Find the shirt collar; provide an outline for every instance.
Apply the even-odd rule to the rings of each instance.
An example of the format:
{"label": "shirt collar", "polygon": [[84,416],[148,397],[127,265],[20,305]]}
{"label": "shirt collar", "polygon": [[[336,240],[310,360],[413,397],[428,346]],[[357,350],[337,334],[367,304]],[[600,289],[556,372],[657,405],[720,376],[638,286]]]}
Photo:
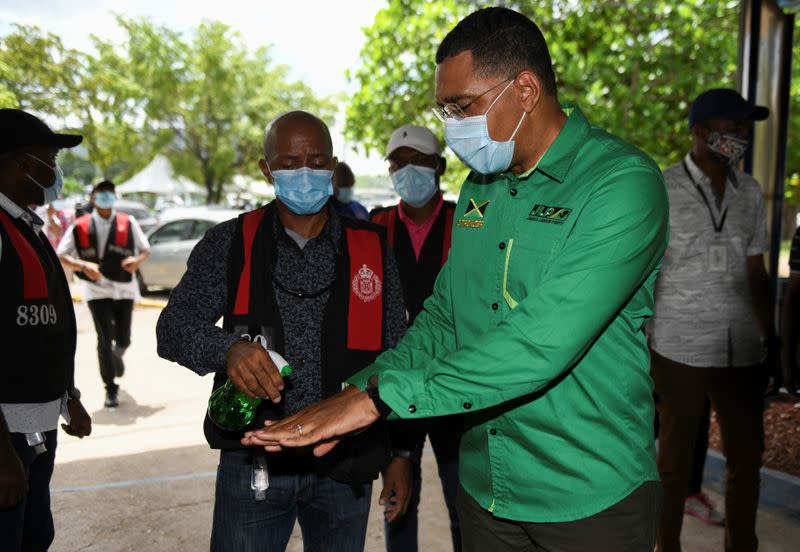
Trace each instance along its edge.
{"label": "shirt collar", "polygon": [[[324,208],[328,209],[329,216],[328,220],[319,235],[313,238],[309,239],[309,243],[315,240],[326,240],[330,242],[335,252],[338,253],[340,248],[340,238],[342,233],[340,216],[329,202]],[[273,229],[274,234],[277,239],[285,239],[296,245],[296,243],[289,237],[276,209],[275,211]]]}
{"label": "shirt collar", "polygon": [[19,206],[5,195],[0,192],[0,206],[14,218],[23,220],[27,224],[33,228],[37,232],[43,227],[44,221],[34,212],[28,208],[23,208]]}
{"label": "shirt collar", "polygon": [[[692,157],[691,153],[687,153],[684,158],[684,162],[691,176],[698,185],[702,184],[709,188],[710,185],[710,179],[695,162]],[[734,191],[738,191],[739,185],[739,181],[735,169],[728,169],[726,184]]]}
{"label": "shirt collar", "polygon": [[419,224],[418,224],[406,214],[402,202],[398,203],[398,214],[401,221],[408,225],[409,224],[420,227],[424,226],[435,219],[439,214],[442,208],[444,202],[442,193],[439,190],[438,194],[439,198],[437,205],[429,218],[425,221]]}
{"label": "shirt collar", "polygon": [[100,216],[96,208],[92,210],[91,216],[94,220],[102,224],[109,224],[114,218],[116,214],[116,210],[113,208],[111,214],[108,219],[104,218],[105,217]]}
{"label": "shirt collar", "polygon": [[536,165],[518,176],[506,173],[515,179],[520,180],[527,179],[537,170],[545,174],[549,177],[559,182],[563,182],[583,143],[590,126],[580,108],[574,103],[563,103],[561,107],[568,117],[564,125],[556,138]]}

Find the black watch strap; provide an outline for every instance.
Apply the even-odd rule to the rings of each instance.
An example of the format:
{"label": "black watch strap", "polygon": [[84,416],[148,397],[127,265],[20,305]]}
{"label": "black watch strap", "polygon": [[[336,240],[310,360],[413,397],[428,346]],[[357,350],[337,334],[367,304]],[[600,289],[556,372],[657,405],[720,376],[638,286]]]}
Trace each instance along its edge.
{"label": "black watch strap", "polygon": [[392,409],[380,398],[377,382],[377,377],[373,375],[367,382],[365,390],[378,411],[381,419],[385,419],[392,413]]}

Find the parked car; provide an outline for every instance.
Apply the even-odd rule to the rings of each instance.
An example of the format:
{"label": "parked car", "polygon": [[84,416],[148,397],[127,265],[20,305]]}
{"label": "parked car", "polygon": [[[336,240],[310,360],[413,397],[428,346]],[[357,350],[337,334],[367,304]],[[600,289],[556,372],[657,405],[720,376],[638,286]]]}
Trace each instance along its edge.
{"label": "parked car", "polygon": [[170,290],[175,287],[185,272],[188,259],[194,247],[209,229],[221,222],[237,217],[242,212],[237,210],[217,209],[187,208],[183,216],[173,215],[168,221],[164,222],[149,233],[148,238],[151,248],[150,258],[142,264],[137,274],[140,290],[146,293],[152,286]]}

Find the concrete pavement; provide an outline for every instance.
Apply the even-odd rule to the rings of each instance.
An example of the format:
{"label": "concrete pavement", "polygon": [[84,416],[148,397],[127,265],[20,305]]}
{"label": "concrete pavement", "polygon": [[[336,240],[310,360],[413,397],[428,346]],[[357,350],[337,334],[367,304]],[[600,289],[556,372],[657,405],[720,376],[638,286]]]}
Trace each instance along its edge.
{"label": "concrete pavement", "polygon": [[[56,538],[51,551],[196,551],[208,549],[217,455],[204,444],[201,423],[212,379],[200,378],[186,369],[158,358],[155,352],[155,324],[160,310],[153,308],[137,308],[134,313],[132,345],[126,356],[126,376],[121,380],[120,407],[113,411],[102,409],[104,393],[97,366],[95,332],[85,304],[76,304],[79,325],[76,381],[83,393],[84,403],[94,419],[93,435],[81,441],[60,432],[55,474],[52,483]],[[428,453],[423,458],[424,487],[420,518],[420,547],[421,551],[445,552],[450,550],[448,522],[432,454]],[[784,552],[800,550],[800,525],[774,510],[761,508],[758,523],[763,552]],[[684,524],[684,550],[701,552],[722,550],[723,529],[709,527],[689,517]],[[381,511],[377,504],[378,483],[375,487],[366,548],[368,552],[384,551]],[[296,527],[288,551],[301,552],[302,540]],[[722,497],[712,494],[719,505]]]}

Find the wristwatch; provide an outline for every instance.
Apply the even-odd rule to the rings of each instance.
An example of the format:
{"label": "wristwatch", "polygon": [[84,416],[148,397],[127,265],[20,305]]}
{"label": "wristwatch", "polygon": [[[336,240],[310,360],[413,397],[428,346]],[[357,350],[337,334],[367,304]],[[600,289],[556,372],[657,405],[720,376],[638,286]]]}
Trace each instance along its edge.
{"label": "wristwatch", "polygon": [[392,410],[379,396],[378,381],[378,375],[376,373],[367,380],[365,390],[377,409],[381,419],[386,419],[391,414]]}
{"label": "wristwatch", "polygon": [[81,393],[79,389],[75,387],[72,387],[67,390],[67,394],[69,399],[80,400],[81,396]]}
{"label": "wristwatch", "polygon": [[413,463],[418,463],[421,459],[421,451],[416,451],[401,449],[394,449],[392,452],[392,457],[397,457],[406,459]]}

